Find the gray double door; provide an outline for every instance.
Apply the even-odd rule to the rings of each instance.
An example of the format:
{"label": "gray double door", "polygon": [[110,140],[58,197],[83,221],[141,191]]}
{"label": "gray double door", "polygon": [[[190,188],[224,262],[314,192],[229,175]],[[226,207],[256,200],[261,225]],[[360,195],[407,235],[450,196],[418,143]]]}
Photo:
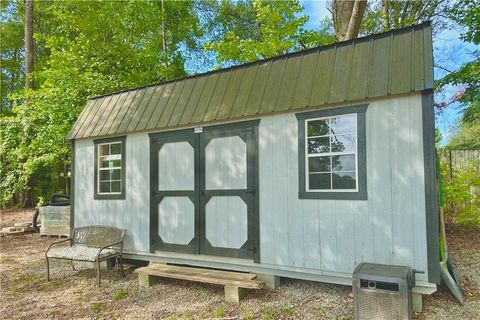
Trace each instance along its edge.
{"label": "gray double door", "polygon": [[257,134],[258,122],[250,121],[229,125],[213,126],[195,130],[189,129],[150,135],[151,206],[150,211],[150,231],[151,251],[159,250],[243,258],[258,258],[258,217]]}

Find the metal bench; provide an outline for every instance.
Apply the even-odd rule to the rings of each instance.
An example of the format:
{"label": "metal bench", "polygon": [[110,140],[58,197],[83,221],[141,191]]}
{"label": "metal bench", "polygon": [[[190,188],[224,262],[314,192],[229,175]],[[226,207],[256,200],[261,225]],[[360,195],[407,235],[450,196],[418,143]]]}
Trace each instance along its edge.
{"label": "metal bench", "polygon": [[[100,273],[100,262],[108,259],[117,258],[117,265],[120,269],[122,277],[124,276],[122,258],[123,246],[126,230],[113,227],[103,226],[86,226],[84,227],[74,228],[70,238],[52,243],[47,249],[45,253],[47,265],[47,281],[50,281],[49,259],[57,259],[70,260],[74,271],[73,261],[82,261],[95,263],[97,271],[97,280],[99,287],[101,282]],[[58,244],[62,243],[70,241],[70,246],[66,246],[51,248]]]}

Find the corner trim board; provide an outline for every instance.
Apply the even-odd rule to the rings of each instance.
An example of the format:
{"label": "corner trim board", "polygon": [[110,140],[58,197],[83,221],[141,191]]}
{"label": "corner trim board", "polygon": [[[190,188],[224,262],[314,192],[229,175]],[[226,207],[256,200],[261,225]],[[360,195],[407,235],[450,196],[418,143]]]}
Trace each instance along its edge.
{"label": "corner trim board", "polygon": [[435,135],[434,130],[435,126],[434,121],[433,90],[426,90],[422,92],[422,110],[423,140],[424,162],[425,207],[426,219],[427,251],[428,281],[434,283],[440,283],[439,238],[438,233],[438,213],[436,189],[436,173],[437,167],[435,159]]}
{"label": "corner trim board", "polygon": [[70,233],[72,232],[75,225],[74,222],[75,212],[74,214],[75,204],[75,156],[76,152],[75,147],[75,140],[71,140],[71,164],[70,171],[71,169],[70,190]]}

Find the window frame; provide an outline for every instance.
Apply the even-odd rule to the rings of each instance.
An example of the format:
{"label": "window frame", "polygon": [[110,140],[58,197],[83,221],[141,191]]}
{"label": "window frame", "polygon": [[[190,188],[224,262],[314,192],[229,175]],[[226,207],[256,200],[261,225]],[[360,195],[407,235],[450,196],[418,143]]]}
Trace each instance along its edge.
{"label": "window frame", "polygon": [[[298,124],[298,175],[299,191],[298,195],[299,199],[321,199],[344,200],[367,200],[367,183],[366,152],[366,111],[369,104],[362,104],[358,105],[333,108],[308,112],[296,113]],[[310,189],[308,184],[309,182],[308,161],[311,156],[308,153],[308,142],[307,125],[309,121],[320,120],[335,117],[348,115],[351,114],[356,114],[356,147],[355,152],[356,168],[355,172],[356,176],[356,189],[327,189],[323,190],[319,189]],[[332,152],[321,155],[328,156],[332,156]],[[354,152],[348,152],[349,155]],[[338,155],[335,151],[333,154]],[[320,153],[315,156],[319,157]],[[331,139],[330,132],[329,139]]]}
{"label": "window frame", "polygon": [[[358,177],[358,113],[348,113],[346,114],[336,115],[305,119],[305,128],[306,128],[304,141],[305,145],[305,173],[304,171],[305,178],[305,182],[306,192],[358,192],[359,188]],[[308,136],[308,122],[320,120],[325,120],[337,117],[347,116],[354,115],[357,123],[355,127],[356,131],[354,132],[355,136],[355,150],[347,152],[333,152],[319,153],[313,154],[308,152],[308,139],[320,137],[324,136]],[[351,155],[353,154],[355,158],[355,189],[333,189],[333,178],[331,178],[331,189],[310,189],[310,171],[308,170],[310,158],[329,157],[339,156],[346,155]],[[332,136],[330,131],[328,135],[323,135],[329,137],[329,142],[330,150],[332,147]],[[353,132],[349,132],[341,134],[342,135],[353,134]],[[333,168],[330,168],[329,174],[333,174]],[[346,170],[351,172],[353,170]],[[327,173],[326,171],[321,173]]]}
{"label": "window frame", "polygon": [[[125,199],[125,190],[126,182],[125,184],[126,176],[125,170],[126,156],[125,157],[126,136],[121,137],[107,138],[94,140],[94,200],[105,200],[109,199],[112,200]],[[116,143],[121,143],[121,165],[119,168],[121,169],[121,173],[120,177],[121,181],[121,192],[99,193],[99,175],[102,170],[99,167],[99,150],[100,146],[108,144],[113,144]]]}

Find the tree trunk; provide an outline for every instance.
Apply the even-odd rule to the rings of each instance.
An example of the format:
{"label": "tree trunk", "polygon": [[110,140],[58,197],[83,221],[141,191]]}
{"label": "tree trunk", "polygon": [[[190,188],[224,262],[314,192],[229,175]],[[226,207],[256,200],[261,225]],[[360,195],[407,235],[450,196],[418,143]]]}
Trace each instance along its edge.
{"label": "tree trunk", "polygon": [[[35,57],[34,46],[33,32],[34,12],[34,4],[33,0],[24,0],[25,8],[25,22],[24,20],[25,28],[24,32],[25,58],[25,89],[34,89],[34,81],[31,76],[31,75],[34,70]],[[22,197],[22,207],[33,207],[33,178],[30,176],[27,182],[27,186]]]}
{"label": "tree trunk", "polygon": [[366,8],[367,0],[356,0],[352,1],[344,0],[333,0],[332,5],[332,12],[335,30],[336,38],[337,41],[344,41],[352,39],[358,36],[359,31],[361,22]]}
{"label": "tree trunk", "polygon": [[386,31],[390,30],[391,27],[390,26],[389,7],[389,1],[391,0],[382,0],[382,15],[383,27],[384,31]]}
{"label": "tree trunk", "polygon": [[162,33],[162,41],[163,51],[165,55],[167,50],[166,40],[165,21],[166,17],[165,15],[164,0],[161,0],[162,21],[161,31]]}
{"label": "tree trunk", "polygon": [[25,0],[25,32],[24,36],[25,48],[25,77],[26,81],[24,86],[29,89],[34,89],[34,82],[31,78],[31,74],[34,69],[34,50],[33,27],[34,9],[34,5],[33,0]]}

